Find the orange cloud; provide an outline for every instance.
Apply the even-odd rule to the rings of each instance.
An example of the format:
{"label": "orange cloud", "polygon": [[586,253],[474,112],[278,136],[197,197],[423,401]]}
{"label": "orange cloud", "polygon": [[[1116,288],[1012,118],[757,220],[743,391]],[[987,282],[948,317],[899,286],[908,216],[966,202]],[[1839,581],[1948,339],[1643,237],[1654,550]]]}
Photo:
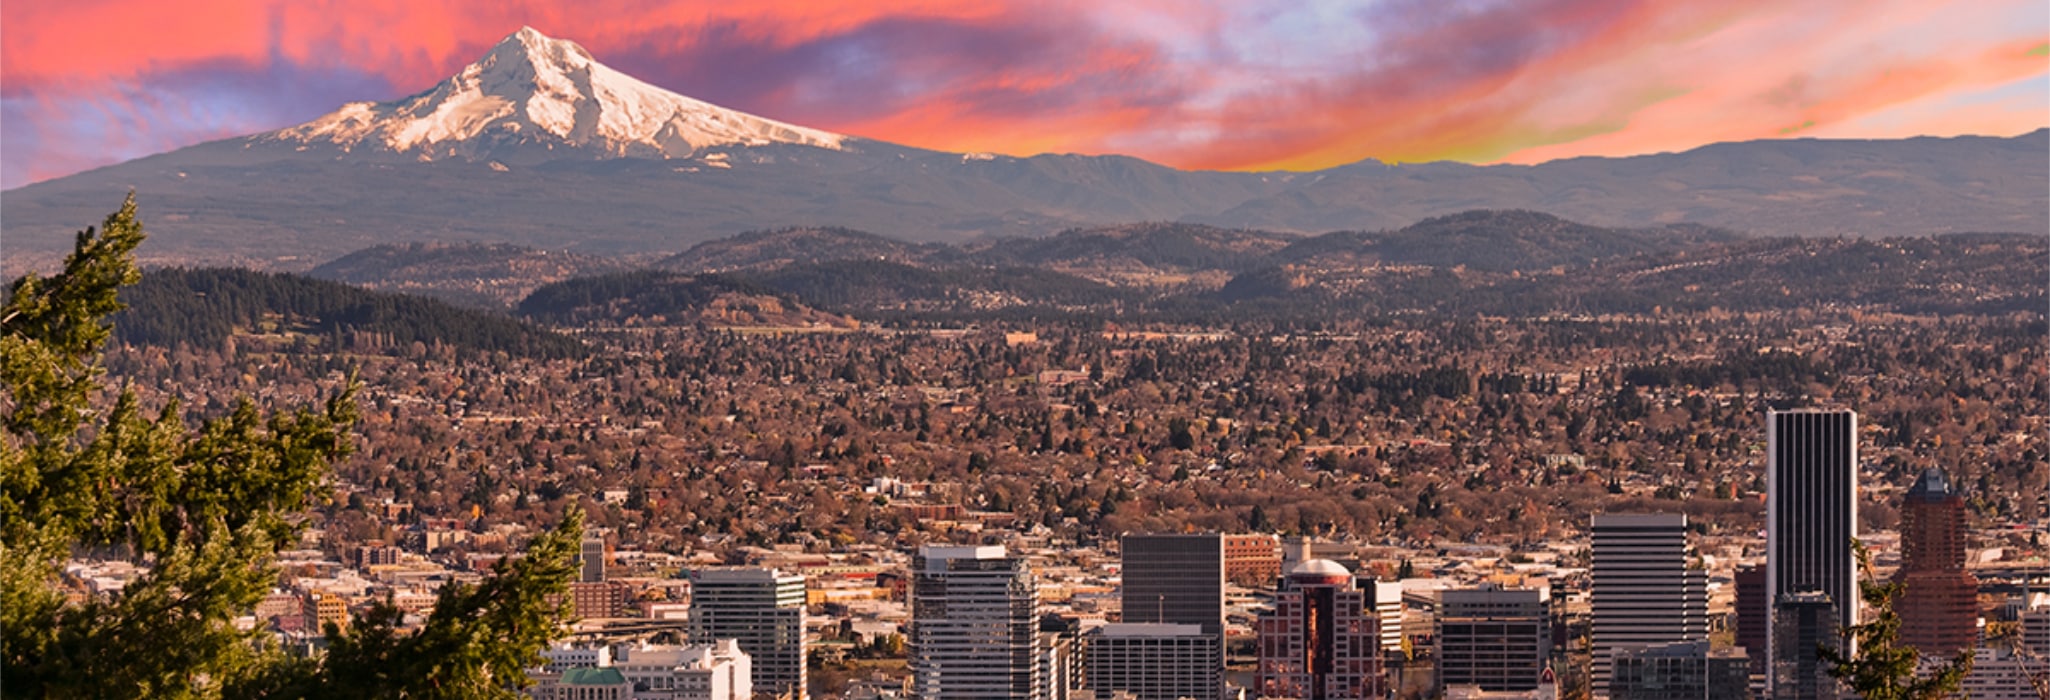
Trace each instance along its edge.
{"label": "orange cloud", "polygon": [[389,99],[429,87],[523,24],[579,42],[607,62],[670,89],[778,119],[925,148],[1029,155],[1038,152],[1124,153],[1183,168],[1308,170],[1367,159],[1531,162],[1581,155],[1619,155],[1688,148],[1715,141],[1806,135],[1847,137],[2023,131],[2050,123],[2050,90],[2019,89],[2050,76],[2050,18],[2038,0],[1934,4],[1904,0],[1821,0],[1793,5],[1765,0],[1537,0],[1480,7],[1418,1],[1349,8],[1281,0],[1122,3],[912,0],[729,3],[708,0],[461,1],[78,0],[0,5],[0,87],[8,145],[0,187],[212,138],[289,125],[353,99]]}

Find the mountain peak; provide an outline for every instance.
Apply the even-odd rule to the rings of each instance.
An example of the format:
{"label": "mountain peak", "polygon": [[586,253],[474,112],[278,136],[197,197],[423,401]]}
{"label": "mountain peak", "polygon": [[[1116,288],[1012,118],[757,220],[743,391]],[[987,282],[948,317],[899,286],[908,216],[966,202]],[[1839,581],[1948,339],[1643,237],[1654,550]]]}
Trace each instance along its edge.
{"label": "mountain peak", "polygon": [[306,124],[258,136],[254,140],[334,145],[346,151],[365,150],[412,154],[422,160],[461,158],[479,160],[515,157],[537,151],[559,158],[567,152],[592,157],[691,158],[717,146],[793,144],[840,150],[847,137],[775,121],[710,104],[658,88],[605,66],[575,42],[548,37],[532,27],[523,27],[495,44],[484,56],[426,92],[390,102],[356,102]]}

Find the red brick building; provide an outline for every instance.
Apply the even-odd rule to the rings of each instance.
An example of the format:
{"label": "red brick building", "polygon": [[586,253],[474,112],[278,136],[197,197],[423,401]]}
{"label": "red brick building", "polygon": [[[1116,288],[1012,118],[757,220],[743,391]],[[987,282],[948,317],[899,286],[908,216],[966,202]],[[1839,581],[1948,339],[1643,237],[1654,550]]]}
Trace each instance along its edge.
{"label": "red brick building", "polygon": [[1958,488],[1937,467],[1926,470],[1907,493],[1901,509],[1902,564],[1895,578],[1906,586],[1895,608],[1901,618],[1901,641],[1916,648],[1923,656],[1947,659],[1976,644],[1978,579],[1966,572],[1965,500]]}

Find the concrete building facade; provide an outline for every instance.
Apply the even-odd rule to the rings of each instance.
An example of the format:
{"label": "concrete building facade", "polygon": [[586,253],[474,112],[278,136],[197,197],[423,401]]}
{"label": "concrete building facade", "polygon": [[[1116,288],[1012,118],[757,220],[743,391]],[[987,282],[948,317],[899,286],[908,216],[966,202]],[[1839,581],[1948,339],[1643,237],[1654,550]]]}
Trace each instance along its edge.
{"label": "concrete building facade", "polygon": [[913,559],[911,592],[912,618],[908,635],[912,697],[924,700],[979,699],[1038,700],[1044,692],[1043,667],[1045,663],[1038,626],[1037,584],[1024,558],[1009,556],[1002,546],[949,546],[925,545]]}
{"label": "concrete building facade", "polygon": [[805,577],[769,569],[736,567],[693,570],[691,577],[693,600],[689,615],[688,634],[693,643],[706,643],[732,638],[750,658],[754,691],[799,700],[806,698],[808,681],[805,628]]}
{"label": "concrete building facade", "polygon": [[1591,618],[1592,684],[1596,697],[1606,696],[1615,651],[1707,639],[1708,633],[1706,581],[1701,571],[1690,569],[1685,514],[1593,514],[1591,532]]}
{"label": "concrete building facade", "polygon": [[1487,691],[1513,692],[1537,690],[1540,678],[1547,672],[1552,639],[1548,600],[1545,591],[1530,589],[1508,589],[1492,584],[1482,584],[1479,588],[1441,590],[1435,629],[1438,687],[1471,686]]}

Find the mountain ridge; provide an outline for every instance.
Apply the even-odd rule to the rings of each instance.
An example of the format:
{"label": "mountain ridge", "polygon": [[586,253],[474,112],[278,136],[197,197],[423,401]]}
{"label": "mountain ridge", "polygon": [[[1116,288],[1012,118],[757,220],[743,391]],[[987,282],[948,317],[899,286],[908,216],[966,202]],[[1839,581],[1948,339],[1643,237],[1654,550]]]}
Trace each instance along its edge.
{"label": "mountain ridge", "polygon": [[846,227],[915,243],[1037,238],[1060,230],[1159,221],[1303,234],[1397,228],[1425,218],[1475,209],[1534,209],[1603,228],[1633,228],[1688,223],[1758,235],[1885,236],[1971,231],[2050,232],[2050,128],[2014,137],[1922,137],[1900,140],[1784,140],[1713,144],[1677,153],[1611,158],[1582,157],[1533,165],[1385,164],[1369,160],[1311,173],[1183,171],[1128,156],[1041,155],[1028,157],[944,153],[800,127],[699,102],[611,71],[575,45],[522,29],[462,71],[418,94],[384,103],[355,103],[305,125],[198,145],[0,192],[8,254],[0,266],[10,276],[55,263],[69,247],[72,233],[135,190],[154,241],[141,252],[146,263],[298,270],[363,247],[433,240],[472,240],[599,255],[670,254],[696,243],[747,231],[795,227]]}

